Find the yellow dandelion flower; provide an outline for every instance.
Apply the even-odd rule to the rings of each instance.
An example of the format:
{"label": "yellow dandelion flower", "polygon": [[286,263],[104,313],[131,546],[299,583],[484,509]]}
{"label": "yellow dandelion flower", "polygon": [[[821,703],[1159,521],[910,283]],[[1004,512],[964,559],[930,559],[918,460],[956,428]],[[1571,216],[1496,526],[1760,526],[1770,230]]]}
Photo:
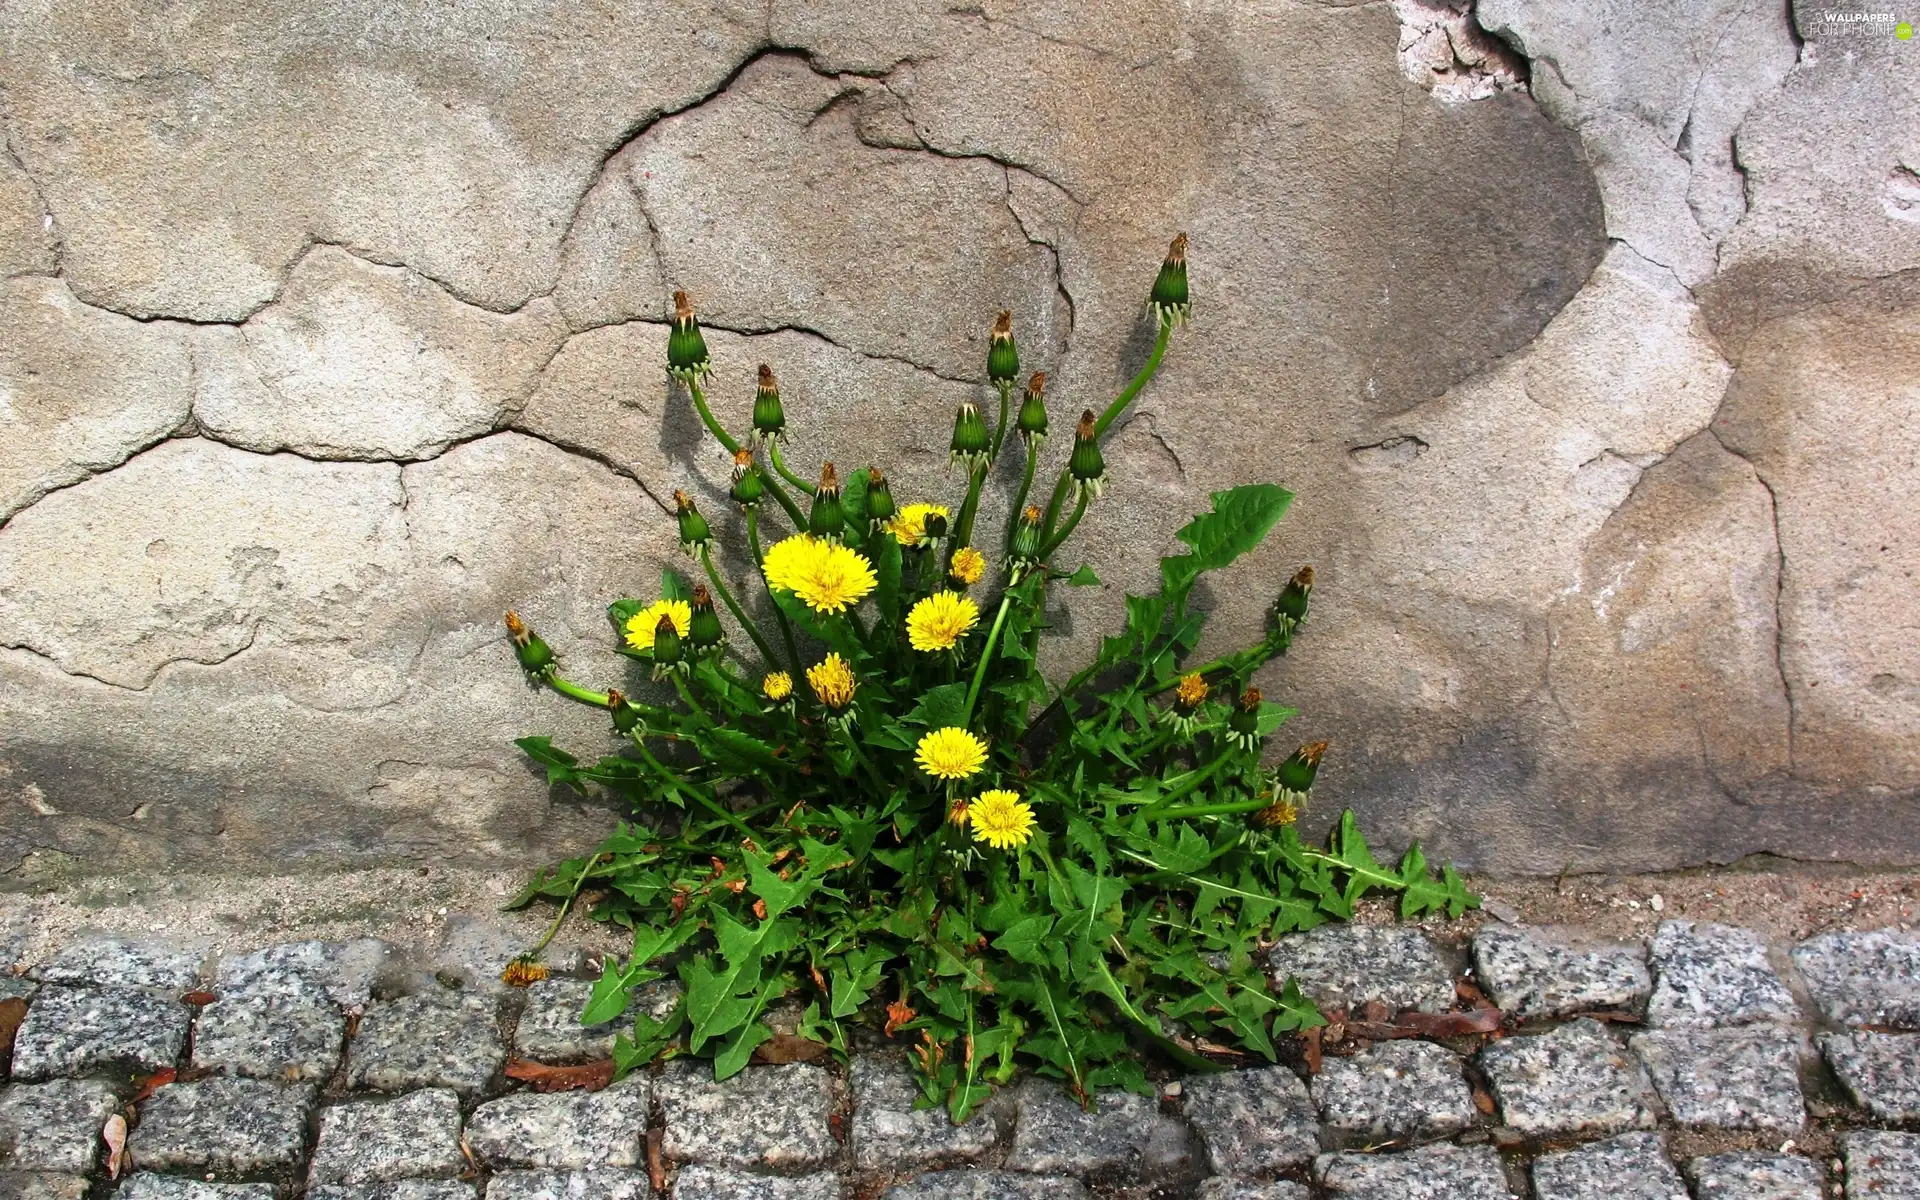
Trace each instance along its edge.
{"label": "yellow dandelion flower", "polygon": [[955,552],[949,567],[949,573],[954,580],[968,586],[978,582],[984,576],[986,565],[985,557],[978,549],[968,546]]}
{"label": "yellow dandelion flower", "polygon": [[662,617],[670,618],[676,631],[683,637],[687,636],[691,623],[691,606],[687,601],[664,599],[655,602],[631,616],[625,626],[625,641],[630,648],[637,650],[652,650],[656,632]]}
{"label": "yellow dandelion flower", "polygon": [[1197,708],[1209,695],[1209,688],[1200,673],[1189,673],[1180,679],[1176,692],[1176,699],[1182,707],[1189,709]]}
{"label": "yellow dandelion flower", "polygon": [[907,547],[924,545],[932,541],[926,531],[926,522],[929,516],[938,516],[944,520],[950,518],[950,511],[946,506],[929,504],[911,504],[903,507],[887,527],[900,544]]}
{"label": "yellow dandelion flower", "polygon": [[825,543],[803,532],[786,538],[767,549],[761,566],[769,585],[789,591],[797,590],[799,581],[814,570],[824,554]]}
{"label": "yellow dandelion flower", "polygon": [[820,702],[832,709],[843,709],[849,704],[856,690],[857,682],[848,664],[837,652],[830,652],[824,660],[808,668],[806,672],[807,681]]}
{"label": "yellow dandelion flower", "polygon": [[942,591],[917,601],[905,620],[910,643],[915,650],[926,652],[944,651],[953,648],[979,621],[979,610],[974,601],[966,596],[948,591]]}
{"label": "yellow dandelion flower", "polygon": [[927,733],[918,742],[915,760],[925,773],[939,779],[956,780],[974,775],[984,766],[988,743],[968,730],[956,727],[945,727]]}
{"label": "yellow dandelion flower", "polygon": [[1257,825],[1271,828],[1291,825],[1298,819],[1299,811],[1296,805],[1285,799],[1278,799],[1267,807],[1257,811],[1252,816],[1253,822]]}
{"label": "yellow dandelion flower", "polygon": [[813,561],[806,564],[791,591],[815,612],[838,613],[857,603],[876,588],[877,578],[870,562],[856,551],[837,543],[826,543]]}
{"label": "yellow dandelion flower", "polygon": [[1024,845],[1030,840],[1034,826],[1033,811],[1014,791],[996,789],[983,792],[969,807],[969,816],[975,840],[1003,850]]}
{"label": "yellow dandelion flower", "polygon": [[793,683],[790,675],[783,671],[768,672],[762,679],[762,693],[769,701],[780,703],[786,700],[792,693]]}

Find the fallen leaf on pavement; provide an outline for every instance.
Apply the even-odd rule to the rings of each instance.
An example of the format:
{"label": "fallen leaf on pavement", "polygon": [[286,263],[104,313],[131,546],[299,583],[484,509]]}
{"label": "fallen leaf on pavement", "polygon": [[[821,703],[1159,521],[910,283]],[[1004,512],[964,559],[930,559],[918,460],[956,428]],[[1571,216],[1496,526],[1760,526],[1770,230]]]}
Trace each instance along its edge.
{"label": "fallen leaf on pavement", "polygon": [[27,1004],[25,1000],[17,997],[0,1001],[0,1057],[10,1054],[18,1028],[25,1018],[27,1011]]}
{"label": "fallen leaf on pavement", "polygon": [[160,1089],[175,1082],[178,1074],[174,1068],[163,1068],[139,1080],[137,1088],[129,1103],[138,1104],[146,1100]]}
{"label": "fallen leaf on pavement", "polygon": [[646,1141],[646,1156],[648,1172],[655,1193],[665,1193],[667,1189],[666,1173],[662,1156],[664,1130],[658,1126],[648,1130]]}
{"label": "fallen leaf on pavement", "polygon": [[202,990],[197,990],[185,994],[182,998],[183,1002],[196,1007],[203,1007],[216,1001],[218,997],[214,993]]}
{"label": "fallen leaf on pavement", "polygon": [[793,1034],[776,1033],[757,1048],[752,1055],[752,1062],[768,1065],[779,1065],[798,1062],[813,1062],[827,1057],[831,1050],[826,1044]]}
{"label": "fallen leaf on pavement", "polygon": [[557,1066],[513,1058],[507,1063],[504,1073],[508,1078],[528,1082],[536,1092],[552,1092],[572,1090],[597,1091],[607,1086],[612,1080],[615,1065],[609,1060],[571,1066]]}
{"label": "fallen leaf on pavement", "polygon": [[118,1179],[127,1162],[126,1144],[128,1133],[128,1126],[125,1116],[116,1112],[108,1118],[102,1132],[102,1136],[108,1150],[107,1165],[110,1179]]}
{"label": "fallen leaf on pavement", "polygon": [[1310,1075],[1318,1075],[1322,1068],[1321,1027],[1316,1026],[1306,1031],[1303,1036],[1305,1062]]}

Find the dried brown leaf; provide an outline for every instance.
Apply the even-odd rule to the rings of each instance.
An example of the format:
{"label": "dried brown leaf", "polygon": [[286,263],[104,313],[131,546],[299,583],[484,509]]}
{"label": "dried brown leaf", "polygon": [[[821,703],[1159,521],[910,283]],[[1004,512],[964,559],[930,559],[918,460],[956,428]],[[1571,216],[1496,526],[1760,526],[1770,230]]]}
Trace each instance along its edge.
{"label": "dried brown leaf", "polygon": [[203,1007],[214,1002],[218,999],[217,994],[204,990],[197,990],[185,994],[182,998],[183,1002],[189,1005],[197,1007]]}
{"label": "dried brown leaf", "polygon": [[107,1168],[110,1179],[117,1180],[128,1164],[126,1145],[128,1134],[128,1124],[124,1115],[117,1112],[108,1117],[102,1132],[102,1137],[107,1149]]}
{"label": "dried brown leaf", "polygon": [[1322,1049],[1321,1042],[1322,1028],[1317,1026],[1306,1031],[1302,1036],[1305,1062],[1310,1075],[1318,1075],[1322,1068]]}
{"label": "dried brown leaf", "polygon": [[508,1078],[528,1082],[536,1092],[552,1092],[574,1090],[597,1091],[608,1086],[612,1080],[615,1067],[611,1060],[568,1066],[556,1066],[520,1059],[511,1059],[503,1071]]}
{"label": "dried brown leaf", "polygon": [[752,1056],[752,1062],[769,1065],[780,1065],[797,1062],[814,1062],[828,1057],[831,1051],[826,1044],[793,1034],[777,1033],[756,1048]]}
{"label": "dried brown leaf", "polygon": [[884,1034],[889,1037],[893,1036],[901,1026],[913,1020],[916,1013],[903,999],[892,1002],[886,1008],[887,1019],[884,1029]]}
{"label": "dried brown leaf", "polygon": [[0,1057],[10,1054],[16,1034],[27,1013],[27,1001],[16,997],[0,1000]]}
{"label": "dried brown leaf", "polygon": [[646,1140],[646,1155],[647,1167],[652,1187],[656,1193],[665,1193],[667,1189],[666,1172],[662,1156],[664,1128],[655,1127],[648,1130]]}
{"label": "dried brown leaf", "polygon": [[136,1090],[129,1103],[138,1104],[150,1097],[161,1088],[176,1082],[177,1074],[175,1068],[160,1068],[160,1070],[138,1080]]}

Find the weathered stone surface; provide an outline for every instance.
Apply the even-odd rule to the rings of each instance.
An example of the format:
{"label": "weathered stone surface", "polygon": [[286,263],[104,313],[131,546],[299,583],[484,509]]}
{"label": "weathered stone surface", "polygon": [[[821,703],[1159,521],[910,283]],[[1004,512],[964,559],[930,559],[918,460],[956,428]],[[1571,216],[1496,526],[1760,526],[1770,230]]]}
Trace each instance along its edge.
{"label": "weathered stone surface", "polygon": [[345,1030],[345,1017],[327,998],[309,999],[245,992],[231,993],[201,1009],[194,1031],[193,1062],[196,1066],[253,1078],[324,1083],[339,1065]]}
{"label": "weathered stone surface", "polygon": [[1867,1109],[1877,1121],[1892,1124],[1920,1122],[1920,1035],[1893,1035],[1858,1031],[1852,1034],[1823,1036],[1820,1043],[1827,1061],[1854,1101]]}
{"label": "weathered stone surface", "polygon": [[1598,1022],[1582,1018],[1541,1036],[1507,1038],[1482,1049],[1478,1059],[1506,1126],[1527,1135],[1609,1134],[1653,1125],[1654,1117],[1648,1106],[1648,1082],[1638,1065]]}
{"label": "weathered stone surface", "polygon": [[713,1080],[711,1063],[684,1060],[671,1063],[655,1087],[665,1122],[663,1153],[669,1161],[746,1168],[770,1168],[793,1173],[826,1165],[839,1150],[827,1122],[838,1101],[838,1086],[834,1077],[818,1066],[802,1063],[750,1068],[719,1083]]}
{"label": "weathered stone surface", "polygon": [[1013,1144],[1005,1164],[1009,1170],[1052,1175],[1124,1175],[1137,1168],[1157,1114],[1152,1100],[1129,1092],[1105,1091],[1096,1093],[1094,1106],[1090,1112],[1066,1095],[1055,1081],[1034,1078],[1021,1085],[1017,1096]]}
{"label": "weathered stone surface", "polygon": [[0,1169],[0,1200],[82,1200],[88,1189],[88,1181],[85,1177],[32,1172],[19,1172]]}
{"label": "weathered stone surface", "polygon": [[647,1077],[639,1074],[596,1092],[511,1095],[482,1104],[467,1121],[466,1142],[480,1161],[494,1168],[581,1169],[595,1167],[633,1167],[641,1163],[641,1146],[648,1120],[649,1091]]}
{"label": "weathered stone surface", "polygon": [[1323,1155],[1315,1161],[1315,1175],[1330,1196],[1369,1200],[1507,1200],[1510,1195],[1498,1155],[1489,1147],[1459,1147],[1443,1143],[1400,1153],[1366,1154],[1351,1153]]}
{"label": "weathered stone surface", "polygon": [[1459,1056],[1441,1045],[1415,1040],[1383,1041],[1351,1057],[1327,1057],[1310,1088],[1324,1124],[1336,1133],[1373,1142],[1388,1140],[1428,1140],[1450,1136],[1474,1123],[1474,1108]]}
{"label": "weathered stone surface", "polygon": [[671,1193],[672,1200],[839,1200],[843,1193],[838,1177],[830,1173],[798,1177],[757,1176],[735,1171],[698,1165],[683,1168],[674,1181]]}
{"label": "weathered stone surface", "polygon": [[51,273],[57,268],[58,244],[53,225],[34,184],[9,153],[0,153],[0,277],[32,273]]}
{"label": "weathered stone surface", "polygon": [[29,1081],[122,1068],[146,1073],[175,1065],[184,1049],[193,1014],[186,1005],[162,995],[140,989],[46,986],[37,994],[15,1038],[11,1071],[15,1080]]}
{"label": "weathered stone surface", "polygon": [[238,1176],[291,1168],[306,1154],[307,1118],[315,1103],[315,1089],[306,1085],[285,1085],[258,1080],[214,1078],[160,1088],[142,1106],[141,1117],[127,1144],[134,1161],[148,1168]]}
{"label": "weathered stone surface", "polygon": [[406,997],[369,1009],[348,1049],[348,1081],[351,1086],[391,1091],[445,1087],[466,1095],[481,1090],[506,1061],[497,1020],[497,1001],[490,997],[459,993],[430,993]]}
{"label": "weathered stone surface", "polygon": [[1537,1200],[1689,1200],[1685,1183],[1667,1156],[1662,1137],[1652,1133],[1631,1133],[1570,1151],[1545,1155],[1533,1161],[1531,1173]]}
{"label": "weathered stone surface", "polygon": [[1830,1020],[1843,1025],[1886,1025],[1920,1030],[1920,935],[1892,930],[1824,934],[1799,943],[1791,956],[1817,1007]]}
{"label": "weathered stone surface", "polygon": [[615,1038],[625,1027],[619,1019],[590,1027],[581,1025],[580,1018],[594,987],[591,981],[550,979],[537,982],[526,989],[526,1004],[515,1030],[514,1048],[517,1055],[543,1062],[560,1064],[605,1059],[611,1054]]}
{"label": "weathered stone surface", "polygon": [[461,1113],[458,1093],[444,1089],[421,1089],[390,1100],[373,1100],[334,1105],[322,1110],[309,1181],[314,1184],[368,1184],[458,1173],[468,1164],[460,1148]]}
{"label": "weathered stone surface", "polygon": [[1634,1010],[1644,1004],[1652,989],[1644,945],[1579,940],[1577,933],[1559,928],[1519,927],[1489,922],[1474,936],[1473,951],[1477,978],[1500,1009],[1524,1018],[1562,1016],[1598,1009]]}
{"label": "weathered stone surface", "polygon": [[1657,979],[1647,1013],[1648,1023],[1658,1028],[1691,1029],[1716,1028],[1764,1022],[1796,1022],[1801,1016],[1790,992],[1769,963],[1764,942],[1753,930],[1702,922],[1675,920],[1662,923],[1654,938],[1650,955]]}
{"label": "weathered stone surface", "polygon": [[182,1178],[140,1170],[126,1179],[116,1194],[123,1200],[274,1200],[276,1192],[272,1183],[224,1183]]}
{"label": "weathered stone surface", "polygon": [[1065,1176],[1048,1176],[1001,1170],[951,1170],[923,1174],[883,1192],[881,1200],[1087,1200],[1091,1195],[1079,1180]]}
{"label": "weathered stone surface", "polygon": [[333,247],[319,247],[302,257],[276,301],[236,329],[208,328],[197,341],[195,415],[205,432],[231,445],[262,452],[290,449],[307,457],[388,460],[429,457],[453,442],[490,431],[525,400],[566,332],[552,301],[538,299],[511,315],[496,315],[462,302],[431,281],[407,270],[375,265]]}
{"label": "weathered stone surface", "polygon": [[1289,978],[1298,978],[1302,993],[1322,1009],[1355,1008],[1371,1000],[1380,1000],[1393,1009],[1413,1008],[1433,1013],[1451,1006],[1454,994],[1452,976],[1431,944],[1418,930],[1404,927],[1335,923],[1280,938],[1269,954],[1268,970],[1277,988]]}
{"label": "weathered stone surface", "polygon": [[1797,1133],[1806,1118],[1797,1071],[1802,1039],[1796,1032],[1765,1026],[1726,1030],[1663,1030],[1634,1036],[1631,1049],[1643,1061],[1654,1086],[1674,1121],[1696,1129],[1754,1129],[1789,1135]]}
{"label": "weathered stone surface", "polygon": [[99,1155],[101,1129],[120,1103],[114,1089],[105,1082],[60,1080],[37,1085],[17,1084],[0,1090],[0,1168],[18,1171],[83,1174],[91,1172]]}
{"label": "weathered stone surface", "polygon": [[1920,1195],[1920,1134],[1855,1130],[1844,1137],[1847,1200],[1913,1200]]}
{"label": "weathered stone surface", "polygon": [[1801,1156],[1758,1152],[1732,1152],[1694,1158],[1687,1163],[1687,1173],[1694,1183],[1697,1200],[1823,1200],[1823,1173],[1819,1164]]}
{"label": "weathered stone surface", "polygon": [[313,940],[276,945],[251,953],[223,958],[218,967],[216,988],[221,992],[304,997],[320,992],[344,1008],[368,1003],[374,980],[389,958],[389,947],[377,939],[365,938],[337,944]]}
{"label": "weathered stone surface", "polygon": [[406,1179],[383,1183],[331,1184],[311,1187],[307,1193],[311,1200],[476,1200],[479,1191],[474,1184],[449,1180]]}
{"label": "weathered stone surface", "polygon": [[82,940],[63,947],[51,960],[34,968],[29,974],[43,983],[116,988],[143,988],[166,992],[182,992],[192,987],[199,973],[200,954],[157,944],[110,938]]}
{"label": "weathered stone surface", "polygon": [[1243,1180],[1216,1177],[1204,1180],[1195,1194],[1197,1200],[1310,1200],[1308,1191],[1301,1185],[1286,1181],[1267,1183],[1254,1183]]}
{"label": "weathered stone surface", "polygon": [[1274,1066],[1192,1077],[1182,1082],[1182,1105],[1185,1115],[1204,1142],[1213,1173],[1234,1176],[1267,1176],[1312,1158],[1319,1148],[1314,1108],[1307,1089],[1286,1066]]}
{"label": "weathered stone surface", "polygon": [[646,1172],[611,1168],[566,1172],[515,1170],[498,1172],[488,1181],[486,1200],[645,1200],[654,1195]]}
{"label": "weathered stone surface", "polygon": [[10,333],[0,351],[0,439],[0,521],[52,491],[116,466],[176,430],[186,421],[192,400],[190,354],[184,327],[166,323],[146,324],[80,303],[59,279],[21,277],[0,283],[0,322]]}
{"label": "weathered stone surface", "polygon": [[997,1140],[997,1128],[985,1114],[956,1127],[943,1108],[913,1109],[918,1094],[909,1065],[902,1061],[866,1055],[854,1058],[848,1075],[853,1109],[849,1131],[853,1165],[860,1170],[900,1172],[975,1160],[990,1150]]}

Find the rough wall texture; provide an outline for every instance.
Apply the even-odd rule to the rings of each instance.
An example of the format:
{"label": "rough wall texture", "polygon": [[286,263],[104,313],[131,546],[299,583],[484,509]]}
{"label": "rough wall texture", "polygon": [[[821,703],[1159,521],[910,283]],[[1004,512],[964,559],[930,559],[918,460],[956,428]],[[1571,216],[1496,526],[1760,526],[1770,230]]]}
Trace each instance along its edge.
{"label": "rough wall texture", "polygon": [[1677,866],[1762,851],[1872,861],[1920,859],[1920,47],[1851,8],[1773,0],[1155,0],[766,0],[506,0],[462,5],[213,0],[136,6],[0,0],[0,872],[72,861],[270,867],[298,856],[540,856],[579,846],[610,814],[542,787],[509,740],[536,731],[597,747],[604,722],[523,687],[500,640],[499,611],[518,605],[585,677],[618,678],[601,606],[653,579],[674,543],[657,498],[688,485],[718,514],[726,464],[662,374],[666,292],[690,288],[712,327],[721,407],[741,414],[760,360],[787,381],[798,460],[880,461],[908,497],[942,485],[946,423],[957,399],[978,392],[991,312],[1008,306],[1062,416],[1108,396],[1145,354],[1144,289],[1171,231],[1191,233],[1199,317],[1109,449],[1117,484],[1081,528],[1106,589],[1076,598],[1061,656],[1086,649],[1212,489],[1277,478],[1301,497],[1273,543],[1213,595],[1220,639],[1251,628],[1275,583],[1301,561],[1320,568],[1314,622],[1266,685],[1302,705],[1299,732],[1334,739],[1321,804],[1353,804],[1384,841],[1508,871]]}

